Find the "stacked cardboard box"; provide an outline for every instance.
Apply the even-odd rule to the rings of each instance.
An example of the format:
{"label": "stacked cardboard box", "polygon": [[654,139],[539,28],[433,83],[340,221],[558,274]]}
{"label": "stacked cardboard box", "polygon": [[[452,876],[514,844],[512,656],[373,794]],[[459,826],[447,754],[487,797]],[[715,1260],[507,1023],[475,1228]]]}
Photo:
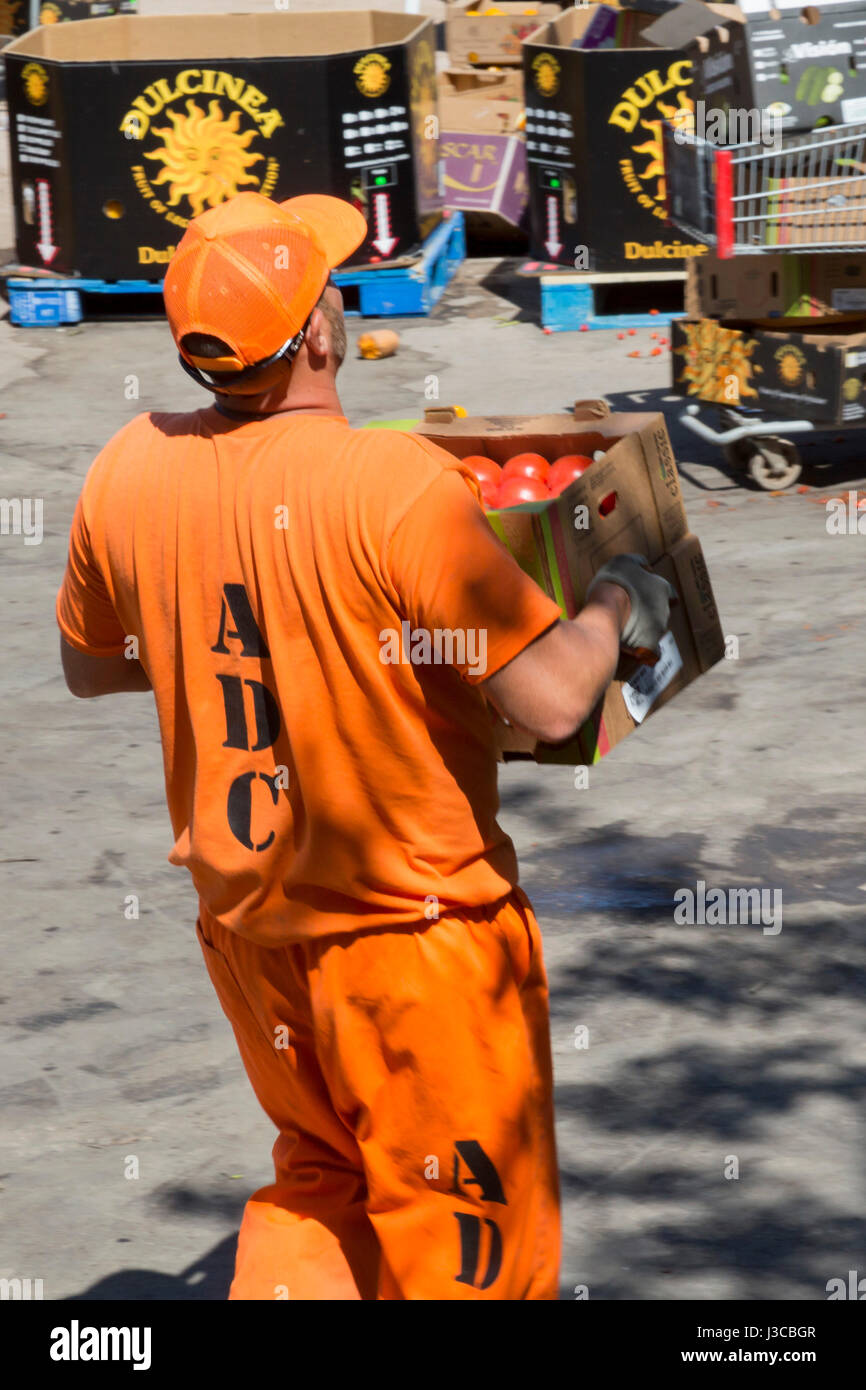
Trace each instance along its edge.
{"label": "stacked cardboard box", "polygon": [[514,67],[498,69],[449,69],[439,74],[440,153],[442,157],[446,207],[463,210],[470,232],[500,237],[505,233],[523,231],[527,218],[527,191],[522,74]]}
{"label": "stacked cardboard box", "polygon": [[519,451],[535,451],[552,460],[565,453],[604,454],[556,499],[488,513],[491,524],[523,569],[558,603],[564,618],[574,618],[582,607],[590,581],[607,560],[626,551],[644,554],[655,572],[669,579],[680,599],[672,609],[670,629],[663,642],[661,660],[653,666],[624,661],[606,695],[575,738],[557,747],[546,745],[496,720],[497,742],[503,757],[530,757],[541,763],[594,764],[638,725],[724,656],[724,640],[704,558],[697,538],[689,533],[671,444],[662,415],[608,414],[605,402],[583,402],[571,416],[457,418],[452,410],[430,411],[418,431],[459,458],[482,453],[500,464]]}
{"label": "stacked cardboard box", "polygon": [[487,0],[455,0],[449,5],[445,26],[448,67],[439,73],[439,105],[442,159],[446,207],[463,210],[470,234],[483,238],[524,240],[528,218],[523,86],[521,62],[521,44],[546,18],[560,14],[563,6],[556,0],[505,1],[500,6]]}
{"label": "stacked cardboard box", "polygon": [[687,273],[685,312],[691,317],[746,318],[745,307],[753,319],[792,318],[826,318],[841,315],[866,313],[866,258],[861,254],[844,252],[814,256],[789,253],[738,256],[723,260],[710,254],[690,264]]}
{"label": "stacked cardboard box", "polygon": [[[690,319],[673,325],[673,386],[679,393],[724,405],[760,407],[769,416],[799,417],[830,426],[864,419],[864,316],[866,293],[866,172],[855,130],[842,146],[818,145],[812,131],[866,118],[866,8],[861,0],[831,0],[805,7],[791,0],[743,0],[739,7],[683,1],[646,30],[654,43],[679,45],[693,65],[697,135],[719,145],[751,141],[757,156],[766,145],[766,157],[749,161],[747,182],[734,183],[732,208],[750,219],[739,228],[736,242],[787,250],[696,260],[688,269],[686,304]],[[671,205],[687,204],[691,187],[686,168]],[[827,248],[827,254],[808,255],[797,247]]]}
{"label": "stacked cardboard box", "polygon": [[450,62],[457,67],[466,65],[497,66],[508,64],[520,65],[522,42],[543,23],[558,16],[567,4],[567,0],[495,0],[457,0],[450,5],[446,19],[446,44]]}

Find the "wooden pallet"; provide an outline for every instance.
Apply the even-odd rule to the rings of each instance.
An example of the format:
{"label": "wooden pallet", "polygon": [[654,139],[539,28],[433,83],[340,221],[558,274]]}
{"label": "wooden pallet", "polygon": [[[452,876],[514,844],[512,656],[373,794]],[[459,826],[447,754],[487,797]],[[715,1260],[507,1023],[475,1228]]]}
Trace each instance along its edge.
{"label": "wooden pallet", "polygon": [[[351,267],[333,272],[333,279],[343,292],[347,316],[379,317],[425,315],[435,306],[466,255],[465,227],[462,212],[452,212],[430,235],[416,258],[374,267]],[[6,280],[12,324],[23,327],[54,327],[99,317],[137,317],[163,313],[162,282],[128,280],[110,281],[77,277],[11,276]]]}
{"label": "wooden pallet", "polygon": [[[593,329],[623,329],[668,325],[672,319],[685,316],[681,309],[669,307],[670,291],[679,283],[684,286],[686,275],[684,271],[624,272],[567,272],[561,273],[540,274],[539,278],[541,294],[541,322],[543,328],[553,332]],[[640,296],[647,299],[646,288],[663,283],[665,288],[656,296],[664,307],[651,306],[648,311],[605,312],[605,299],[610,297],[610,288],[628,285],[641,286]]]}

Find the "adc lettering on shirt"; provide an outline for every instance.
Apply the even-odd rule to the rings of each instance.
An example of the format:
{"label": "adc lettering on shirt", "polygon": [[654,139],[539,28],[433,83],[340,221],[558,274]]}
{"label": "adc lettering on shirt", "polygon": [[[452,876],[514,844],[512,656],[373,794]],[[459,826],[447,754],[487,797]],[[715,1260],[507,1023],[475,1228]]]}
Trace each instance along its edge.
{"label": "adc lettering on shirt", "polygon": [[[274,745],[280,733],[281,721],[278,703],[272,692],[262,681],[229,673],[215,673],[222,693],[226,724],[226,736],[222,747],[258,752]],[[238,658],[269,659],[270,653],[253,613],[245,587],[237,582],[223,585],[218,639],[211,652]],[[253,769],[234,778],[228,790],[226,808],[227,820],[233,835],[246,848],[257,853],[266,850],[275,838],[274,829],[258,844],[252,840],[253,789],[256,780],[263,782],[268,789],[274,806],[279,804],[277,779]],[[247,708],[252,703],[253,729],[248,725]],[[250,694],[245,703],[245,689]],[[240,650],[233,649],[239,642]]]}

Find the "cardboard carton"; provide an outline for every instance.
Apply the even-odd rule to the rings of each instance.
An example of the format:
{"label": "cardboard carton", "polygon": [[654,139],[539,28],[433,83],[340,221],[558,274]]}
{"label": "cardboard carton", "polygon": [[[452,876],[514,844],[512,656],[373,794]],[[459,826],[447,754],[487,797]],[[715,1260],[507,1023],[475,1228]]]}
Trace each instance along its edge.
{"label": "cardboard carton", "polygon": [[689,318],[718,317],[722,319],[823,318],[837,315],[866,313],[866,254],[844,253],[822,255],[768,254],[721,259],[713,255],[691,262],[687,269],[685,308]]}
{"label": "cardboard carton", "polygon": [[[704,555],[697,537],[688,534],[675,544],[669,553],[651,566],[653,572],[667,579],[676,590],[678,602],[672,606],[669,630],[661,642],[661,658],[654,667],[623,662],[604,698],[580,732],[580,747],[584,766],[597,762],[649,715],[670,702],[676,694],[724,657],[724,637]],[[563,750],[542,746],[539,762],[573,761],[562,757]]]}
{"label": "cardboard carton", "polygon": [[330,193],[353,201],[366,215],[370,234],[353,259],[358,264],[404,256],[429,234],[441,217],[438,145],[429,122],[436,112],[434,24],[416,15],[374,11],[336,11],[323,14],[270,13],[96,19],[35,30],[5,48],[18,257],[22,263],[106,279],[160,279],[191,217],[247,188],[281,200],[298,193]]}
{"label": "cardboard carton", "polygon": [[532,254],[545,261],[591,270],[677,270],[688,257],[705,254],[705,246],[685,240],[668,222],[660,122],[686,118],[691,109],[691,63],[680,51],[655,49],[643,36],[652,16],[623,14],[633,27],[628,47],[584,50],[580,46],[593,23],[597,6],[571,9],[524,41],[523,54],[527,109],[526,132]]}
{"label": "cardboard carton", "polygon": [[446,207],[463,210],[470,231],[488,230],[497,235],[508,229],[521,229],[527,220],[527,189],[522,72],[515,68],[492,71],[477,69],[449,69],[439,74],[440,151],[443,163]]}
{"label": "cardboard carton", "polygon": [[757,322],[675,319],[672,324],[673,389],[680,394],[737,408],[738,404],[761,408],[766,414],[789,418],[804,418],[828,427],[866,418],[866,318],[854,315],[822,320],[788,320],[783,329],[772,319]]}
{"label": "cardboard carton", "polygon": [[451,65],[482,65],[521,64],[521,42],[548,19],[556,17],[562,10],[563,4],[549,0],[497,0],[496,5],[490,0],[461,0],[449,6],[446,20],[446,46]]}
{"label": "cardboard carton", "polygon": [[449,410],[430,411],[418,431],[459,458],[481,453],[502,464],[518,451],[535,451],[552,460],[563,453],[604,454],[557,498],[488,514],[491,525],[523,569],[558,603],[565,619],[577,616],[593,577],[607,560],[626,551],[640,553],[676,586],[682,601],[672,617],[671,632],[657,668],[624,662],[617,681],[576,737],[560,747],[546,746],[496,720],[497,745],[503,756],[528,756],[540,762],[595,763],[648,714],[722,656],[723,639],[698,541],[689,534],[673,453],[662,415],[610,414],[603,402],[580,402],[572,416],[458,418]]}
{"label": "cardboard carton", "polygon": [[828,0],[806,6],[796,0],[743,0],[739,6],[706,4],[685,0],[648,28],[646,37],[662,46],[682,48],[695,65],[695,97],[703,99],[709,109],[769,111],[775,118],[778,130],[811,130],[822,124],[858,121],[866,116],[866,5]]}

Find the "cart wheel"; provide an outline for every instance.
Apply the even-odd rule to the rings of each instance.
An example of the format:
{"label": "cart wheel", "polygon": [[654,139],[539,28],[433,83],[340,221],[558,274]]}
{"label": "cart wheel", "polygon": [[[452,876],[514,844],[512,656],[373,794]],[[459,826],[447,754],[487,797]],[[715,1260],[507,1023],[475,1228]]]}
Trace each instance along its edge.
{"label": "cart wheel", "polygon": [[794,484],[802,474],[802,463],[798,449],[790,441],[764,435],[763,439],[750,441],[751,447],[747,468],[748,475],[757,486],[768,491],[783,490]]}
{"label": "cart wheel", "polygon": [[741,438],[733,443],[723,446],[723,455],[728,465],[735,471],[748,471],[751,459],[756,450],[756,445],[754,441],[747,438]]}

